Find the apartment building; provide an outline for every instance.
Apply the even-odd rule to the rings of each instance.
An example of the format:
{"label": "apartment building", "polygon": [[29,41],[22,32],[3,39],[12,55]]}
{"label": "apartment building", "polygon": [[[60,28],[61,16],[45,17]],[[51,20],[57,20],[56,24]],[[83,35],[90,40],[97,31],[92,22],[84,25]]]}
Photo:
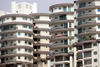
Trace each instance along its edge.
{"label": "apartment building", "polygon": [[76,62],[75,65],[75,67],[100,67],[100,59],[99,61],[100,57],[99,55],[100,51],[99,41],[100,37],[99,36],[100,32],[99,34],[100,28],[99,29],[100,25],[99,26],[100,19],[100,1],[98,0],[77,0],[75,1],[74,2],[74,22],[75,26],[73,27],[75,27],[74,32],[75,30],[75,40],[74,38],[75,43],[73,44],[74,46],[74,62]]}
{"label": "apartment building", "polygon": [[34,43],[33,47],[34,49],[34,65],[37,65],[37,67],[50,67],[50,61],[47,60],[48,55],[49,57],[50,51],[49,53],[50,49],[49,51],[50,41],[49,42],[50,38],[50,33],[49,35],[50,29],[49,25],[50,21],[49,16],[51,14],[45,13],[33,13],[35,14],[30,14],[33,18],[34,16],[34,21],[33,25],[34,25],[33,31],[34,35],[33,37]]}
{"label": "apartment building", "polygon": [[74,58],[73,45],[72,46],[74,39],[74,6],[73,8],[74,4],[72,3],[63,3],[61,4],[57,4],[50,6],[49,11],[50,9],[51,14],[50,15],[51,22],[50,25],[51,29],[50,34],[51,32],[51,37],[50,41],[51,43],[50,48],[51,52],[50,50],[51,54],[51,67],[71,67],[75,66],[72,64],[74,64],[73,62]]}
{"label": "apartment building", "polygon": [[10,5],[12,5],[11,8],[12,6],[11,10],[12,12],[10,13],[3,11],[0,12],[0,43],[0,67],[49,67],[50,61],[47,60],[50,52],[49,51],[49,47],[50,43],[49,41],[50,37],[49,33],[50,29],[49,24],[50,23],[49,14],[45,13],[36,13],[37,11],[36,2],[33,6],[33,4],[24,3],[26,2],[20,3],[16,3],[15,1]]}

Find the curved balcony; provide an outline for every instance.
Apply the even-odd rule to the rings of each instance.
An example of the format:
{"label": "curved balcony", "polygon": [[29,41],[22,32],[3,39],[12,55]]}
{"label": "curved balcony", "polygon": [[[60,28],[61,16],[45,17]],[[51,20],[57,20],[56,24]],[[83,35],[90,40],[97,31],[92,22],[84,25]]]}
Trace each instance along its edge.
{"label": "curved balcony", "polygon": [[71,3],[64,3],[62,4],[57,4],[50,6],[49,10],[54,9],[52,8],[58,7],[69,6],[73,6],[75,4]]}
{"label": "curved balcony", "polygon": [[5,41],[10,41],[19,40],[23,40],[31,42],[35,42],[31,39],[29,38],[17,37],[19,38],[8,38],[0,40],[0,44],[1,43]]}
{"label": "curved balcony", "polygon": [[46,21],[40,20],[42,21],[34,21],[34,23],[39,24],[37,23],[42,24],[49,24],[50,22],[51,21]]}
{"label": "curved balcony", "polygon": [[51,44],[50,49],[57,49],[61,48],[72,47],[72,45],[70,45],[62,43],[58,43],[56,44]]}
{"label": "curved balcony", "polygon": [[48,51],[34,51],[34,54],[50,54],[50,52]]}
{"label": "curved balcony", "polygon": [[33,27],[35,26],[31,23],[26,22],[22,22],[18,21],[20,22],[11,22],[0,24],[0,27],[2,27],[6,25],[28,25]]}
{"label": "curved balcony", "polygon": [[69,51],[69,54],[68,51],[60,51],[58,52],[52,52],[51,54],[51,58],[57,56],[67,56],[74,55],[74,53]]}
{"label": "curved balcony", "polygon": [[45,46],[49,47],[50,45],[51,44],[42,43],[41,44],[39,40],[39,42],[37,41],[35,42],[34,40],[34,46]]}
{"label": "curved balcony", "polygon": [[83,30],[81,31],[80,29],[77,36],[79,37],[82,36],[90,35],[94,34],[99,33],[99,31],[97,32],[95,28],[91,29],[89,29]]}
{"label": "curved balcony", "polygon": [[33,35],[34,33],[32,31],[24,30],[5,30],[7,31],[0,32],[0,35],[7,34],[5,33],[10,33],[21,32],[28,33]]}
{"label": "curved balcony", "polygon": [[69,39],[73,39],[74,37],[73,36],[69,36],[66,34],[60,34],[58,35],[54,35],[52,36],[50,41],[60,40]]}
{"label": "curved balcony", "polygon": [[50,14],[50,18],[52,18],[52,17],[61,15],[68,14],[74,14],[74,12],[58,12]]}
{"label": "curved balcony", "polygon": [[56,24],[61,23],[59,24],[65,23],[69,23],[67,22],[73,23],[75,21],[73,20],[61,20],[53,19],[50,24],[50,26]]}
{"label": "curved balcony", "polygon": [[77,18],[77,20],[80,20],[90,18],[96,17],[100,17],[100,15],[98,14],[90,14],[88,15],[84,15]]}
{"label": "curved balcony", "polygon": [[39,27],[35,28],[34,26],[34,32],[35,30],[38,31],[36,30],[41,31],[50,31],[50,29],[46,28],[37,28]]}
{"label": "curved balcony", "polygon": [[78,18],[79,17],[87,15],[95,14],[97,13],[93,11],[91,12],[87,12],[83,14],[78,14]]}
{"label": "curved balcony", "polygon": [[99,1],[97,0],[87,0],[89,1],[85,0],[79,0],[75,3],[81,3],[93,1]]}
{"label": "curved balcony", "polygon": [[62,31],[60,32],[65,31],[74,31],[74,28],[70,28],[58,27],[55,27],[51,28],[50,34],[51,33],[59,32]]}
{"label": "curved balcony", "polygon": [[9,54],[1,55],[0,58],[4,58],[17,56],[25,56],[29,57],[34,58],[34,56],[29,54],[17,53],[13,53],[15,54]]}
{"label": "curved balcony", "polygon": [[50,36],[43,36],[39,35],[41,36],[34,36],[34,38],[41,38],[50,39]]}
{"label": "curved balcony", "polygon": [[4,62],[6,63],[1,63],[0,66],[8,65],[12,64],[13,65],[22,64],[26,64],[34,66],[34,64],[29,62],[19,61],[11,60],[13,61]]}
{"label": "curved balcony", "polygon": [[[0,50],[0,51],[5,50],[13,49],[18,48],[25,48],[33,50],[35,49],[33,47],[25,46],[19,45],[21,46],[16,45],[16,43],[13,44],[8,45],[10,46],[1,47]],[[11,46],[12,45],[14,46]]]}
{"label": "curved balcony", "polygon": [[27,17],[33,19],[35,19],[31,16],[26,14],[6,14],[8,15],[1,16],[0,19],[6,18],[9,17]]}

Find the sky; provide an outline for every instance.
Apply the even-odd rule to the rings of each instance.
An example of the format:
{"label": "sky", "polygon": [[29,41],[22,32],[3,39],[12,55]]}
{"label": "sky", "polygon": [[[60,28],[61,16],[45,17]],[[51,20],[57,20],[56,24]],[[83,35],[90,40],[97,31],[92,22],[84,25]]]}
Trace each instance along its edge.
{"label": "sky", "polygon": [[10,9],[11,9],[10,6],[11,8],[11,3],[12,1],[16,1],[18,3],[22,2],[26,2],[32,4],[34,2],[36,2],[38,7],[38,11],[37,9],[38,13],[49,13],[49,8],[51,5],[63,3],[72,3],[74,1],[72,0],[0,0],[0,11],[4,11],[11,12]]}

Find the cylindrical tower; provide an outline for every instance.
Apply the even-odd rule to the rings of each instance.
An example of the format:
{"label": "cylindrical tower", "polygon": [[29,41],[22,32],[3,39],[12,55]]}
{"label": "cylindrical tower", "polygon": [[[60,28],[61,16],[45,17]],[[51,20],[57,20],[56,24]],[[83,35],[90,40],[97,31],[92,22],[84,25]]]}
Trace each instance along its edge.
{"label": "cylindrical tower", "polygon": [[49,11],[50,10],[52,14],[50,16],[51,21],[50,25],[51,29],[50,34],[51,32],[51,41],[50,39],[51,43],[50,47],[51,53],[51,67],[73,67],[73,56],[74,52],[72,47],[74,36],[74,11],[73,4],[71,3],[63,3],[61,4],[57,4],[50,6],[50,7]]}
{"label": "cylindrical tower", "polygon": [[33,67],[33,31],[32,33],[33,29],[33,17],[29,16],[30,15],[20,14],[6,14],[8,15],[4,15],[0,17],[0,38],[1,36],[0,45],[1,45],[0,50],[1,53],[0,58],[1,60],[0,67]]}
{"label": "cylindrical tower", "polygon": [[100,40],[99,41],[100,37],[100,32],[99,34],[100,30],[100,1],[98,0],[76,0],[78,1],[74,1],[76,8],[76,15],[77,13],[76,19],[76,23],[77,25],[75,26],[77,30],[78,31],[76,35],[77,39],[76,38],[77,42],[73,45],[75,45],[77,53],[76,55],[78,56],[76,58],[77,62],[76,61],[77,65],[74,67],[81,67],[79,66],[86,67],[100,67],[100,59],[99,61],[100,57],[99,55],[100,53],[100,42],[99,44]]}
{"label": "cylindrical tower", "polygon": [[49,22],[50,24],[49,14],[47,13],[35,13],[33,14],[29,14],[34,17],[34,24],[33,22],[34,28],[33,30],[34,34],[34,38],[33,36],[34,44],[34,65],[37,65],[39,67],[49,67],[49,65],[50,61],[49,63],[46,57],[50,56],[49,55],[49,50],[50,42],[49,41],[50,37],[49,30],[50,32]]}

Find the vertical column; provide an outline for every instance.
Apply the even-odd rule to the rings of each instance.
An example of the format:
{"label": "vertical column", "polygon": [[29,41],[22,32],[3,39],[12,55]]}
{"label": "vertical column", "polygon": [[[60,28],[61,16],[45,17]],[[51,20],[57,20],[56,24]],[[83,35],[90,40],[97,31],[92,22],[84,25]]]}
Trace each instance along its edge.
{"label": "vertical column", "polygon": [[16,2],[14,1],[12,2],[11,3],[11,13],[15,13],[16,11]]}
{"label": "vertical column", "polygon": [[74,67],[71,65],[73,64],[72,60],[72,56],[70,56],[70,67]]}
{"label": "vertical column", "polygon": [[77,55],[76,57],[76,47],[74,47],[74,67],[78,66],[77,65],[76,60]]}
{"label": "vertical column", "polygon": [[37,3],[33,3],[32,11],[33,13],[37,13]]}

